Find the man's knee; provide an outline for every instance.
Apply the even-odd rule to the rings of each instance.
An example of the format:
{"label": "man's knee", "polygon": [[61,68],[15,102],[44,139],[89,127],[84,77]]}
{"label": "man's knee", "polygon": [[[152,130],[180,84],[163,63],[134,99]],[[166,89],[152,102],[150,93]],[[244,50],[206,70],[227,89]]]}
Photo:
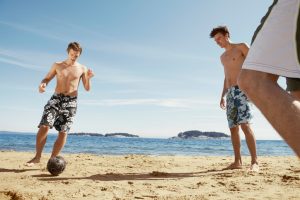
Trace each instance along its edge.
{"label": "man's knee", "polygon": [[47,131],[51,128],[49,126],[45,125],[40,125],[39,128],[40,130],[48,132]]}

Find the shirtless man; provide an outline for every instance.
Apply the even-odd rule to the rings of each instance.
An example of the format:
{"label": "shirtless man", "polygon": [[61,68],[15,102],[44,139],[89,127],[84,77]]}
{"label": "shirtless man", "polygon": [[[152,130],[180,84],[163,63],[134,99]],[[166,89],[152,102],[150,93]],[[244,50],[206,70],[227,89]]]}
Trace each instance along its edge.
{"label": "shirtless man", "polygon": [[77,62],[77,60],[81,54],[82,49],[77,42],[73,42],[68,45],[67,51],[68,53],[68,58],[64,61],[54,63],[47,75],[41,82],[39,86],[39,92],[41,93],[45,92],[47,84],[56,76],[56,85],[55,92],[44,108],[43,116],[42,117],[36,139],[36,156],[25,164],[32,167],[35,163],[39,163],[44,146],[46,142],[48,132],[50,128],[54,127],[59,133],[56,141],[53,147],[51,158],[58,155],[64,146],[69,131],[73,122],[77,108],[77,98],[80,79],[82,79],[83,85],[86,91],[90,91],[91,83],[90,81],[94,74],[91,69],[87,69],[87,67]]}
{"label": "shirtless man", "polygon": [[[242,168],[242,163],[240,147],[241,147],[241,143],[239,133],[239,126],[243,130],[246,139],[247,145],[251,155],[251,165],[249,170],[254,171],[258,171],[259,169],[256,152],[256,143],[254,135],[249,123],[252,117],[250,110],[250,107],[248,99],[244,93],[238,88],[237,83],[238,76],[249,49],[245,43],[241,43],[235,44],[230,41],[230,35],[228,30],[226,26],[220,26],[215,28],[211,31],[210,35],[220,47],[225,49],[225,51],[220,58],[224,68],[225,77],[224,81],[222,95],[221,93],[220,107],[226,111],[228,123],[230,129],[232,142],[235,158],[234,162],[224,169],[238,169]],[[225,103],[225,94],[226,96],[226,106]]]}

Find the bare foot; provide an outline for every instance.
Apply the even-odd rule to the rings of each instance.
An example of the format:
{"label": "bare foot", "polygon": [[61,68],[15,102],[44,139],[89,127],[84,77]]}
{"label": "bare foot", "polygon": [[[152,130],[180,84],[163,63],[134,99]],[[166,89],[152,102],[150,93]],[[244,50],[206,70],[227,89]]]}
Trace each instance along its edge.
{"label": "bare foot", "polygon": [[250,169],[249,167],[248,171],[253,172],[259,172],[259,167],[258,163],[253,163],[252,165],[251,163]]}
{"label": "bare foot", "polygon": [[40,158],[35,157],[29,161],[23,165],[30,167],[31,167],[40,162]]}
{"label": "bare foot", "polygon": [[229,170],[238,169],[242,169],[242,165],[239,163],[233,163],[231,164],[227,167],[222,170]]}

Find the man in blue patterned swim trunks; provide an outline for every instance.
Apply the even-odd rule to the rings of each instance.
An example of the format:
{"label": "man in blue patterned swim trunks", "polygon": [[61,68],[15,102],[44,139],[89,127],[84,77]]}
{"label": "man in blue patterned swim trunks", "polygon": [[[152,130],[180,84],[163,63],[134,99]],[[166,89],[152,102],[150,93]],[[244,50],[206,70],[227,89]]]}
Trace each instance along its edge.
{"label": "man in blue patterned swim trunks", "polygon": [[[258,171],[259,169],[256,152],[256,143],[254,135],[252,130],[250,126],[250,121],[252,117],[250,110],[249,102],[245,94],[238,88],[237,83],[238,76],[241,70],[242,65],[245,59],[248,52],[248,48],[247,44],[243,43],[232,43],[230,40],[230,35],[228,30],[226,26],[220,26],[215,28],[211,31],[210,35],[220,47],[225,49],[225,51],[221,56],[221,61],[224,67],[225,78],[224,80],[223,89],[221,97],[220,106],[222,109],[226,109],[228,124],[230,129],[232,142],[235,158],[234,162],[224,169],[238,169],[242,168],[241,149],[241,143],[239,133],[239,126],[243,130],[247,144],[251,157],[251,164],[249,170],[252,171]],[[225,103],[225,94],[226,96],[226,106]]]}
{"label": "man in blue patterned swim trunks", "polygon": [[227,111],[226,111],[229,128],[232,128],[239,125],[240,124],[245,123],[249,123],[252,117],[250,109],[249,101],[246,95],[240,90],[238,86],[232,86],[227,90],[226,97],[226,105]]}
{"label": "man in blue patterned swim trunks", "polygon": [[54,157],[58,155],[64,146],[69,131],[73,122],[77,108],[77,99],[79,82],[82,81],[85,90],[89,91],[91,86],[91,79],[94,75],[91,69],[87,69],[87,67],[77,62],[77,60],[81,54],[82,49],[78,42],[73,42],[68,45],[67,51],[68,53],[68,58],[64,61],[54,63],[45,78],[41,82],[39,86],[39,92],[42,93],[46,91],[46,87],[51,80],[56,76],[56,85],[55,92],[44,108],[43,116],[38,127],[39,128],[36,139],[36,153],[35,157],[26,163],[26,166],[32,166],[36,163],[39,163],[46,140],[49,129],[54,127],[59,133],[56,141],[54,144],[51,157]]}

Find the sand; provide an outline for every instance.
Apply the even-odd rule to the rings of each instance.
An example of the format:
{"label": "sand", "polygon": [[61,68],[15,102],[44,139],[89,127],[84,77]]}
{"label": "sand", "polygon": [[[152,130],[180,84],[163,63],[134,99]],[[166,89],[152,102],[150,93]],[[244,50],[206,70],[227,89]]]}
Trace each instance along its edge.
{"label": "sand", "polygon": [[0,199],[6,200],[11,199],[18,200],[25,199],[35,200],[84,199],[128,199],[132,200],[139,199],[189,199],[202,200],[211,199],[215,200],[222,199],[234,200],[241,199],[296,199],[300,199],[300,161],[295,156],[271,157],[259,157],[260,167],[260,172],[251,172],[247,171],[250,161],[250,157],[243,157],[244,169],[222,171],[222,169],[231,163],[233,157],[197,156],[165,156],[131,155],[118,156],[108,155],[72,154],[62,154],[68,163],[65,171],[58,176],[52,176],[45,170],[49,154],[44,154],[40,164],[33,167],[27,167],[22,165],[34,156],[32,152],[21,152],[1,151],[0,156]]}

